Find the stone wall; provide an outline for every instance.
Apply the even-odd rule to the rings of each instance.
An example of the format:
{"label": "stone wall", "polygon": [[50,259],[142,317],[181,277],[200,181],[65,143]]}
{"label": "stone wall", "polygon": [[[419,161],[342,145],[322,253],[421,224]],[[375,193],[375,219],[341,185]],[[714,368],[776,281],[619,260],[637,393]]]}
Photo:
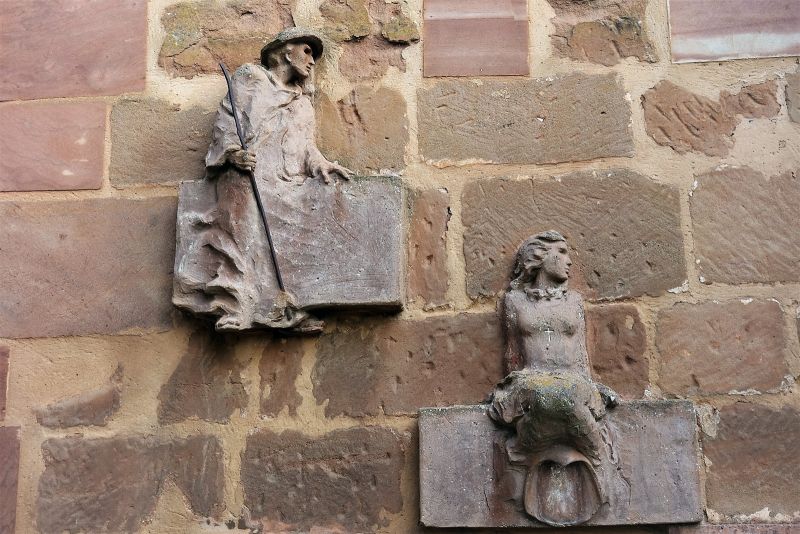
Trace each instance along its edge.
{"label": "stone wall", "polygon": [[[798,67],[796,57],[678,65],[670,62],[666,0],[592,1],[528,0],[528,77],[423,78],[422,0],[223,0],[215,1],[131,0],[30,2],[0,4],[0,214],[0,533],[114,532],[175,533],[260,529],[264,532],[432,532],[418,526],[416,409],[481,401],[501,376],[501,337],[494,307],[519,240],[534,231],[560,229],[574,245],[575,287],[586,296],[592,363],[597,376],[629,398],[689,398],[698,404],[708,522],[800,522],[800,413],[798,317],[800,290]],[[200,177],[214,112],[226,86],[215,65],[222,58],[231,67],[255,59],[265,35],[291,23],[325,28],[330,47],[319,67],[317,101],[322,152],[363,173],[398,172],[409,190],[408,303],[401,315],[332,316],[321,338],[279,338],[264,334],[216,335],[170,305],[177,182]],[[730,526],[696,532],[795,532]],[[624,531],[666,533],[668,528]]]}

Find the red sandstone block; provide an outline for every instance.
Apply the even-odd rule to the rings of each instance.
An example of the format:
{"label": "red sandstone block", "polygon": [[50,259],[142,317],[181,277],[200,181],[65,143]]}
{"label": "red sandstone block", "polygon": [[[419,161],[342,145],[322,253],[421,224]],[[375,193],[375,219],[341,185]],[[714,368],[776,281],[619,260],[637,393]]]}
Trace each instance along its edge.
{"label": "red sandstone block", "polygon": [[104,161],[104,143],[106,112],[106,104],[101,102],[49,103],[0,104],[0,191],[20,191],[98,189],[102,184]]}
{"label": "red sandstone block", "polygon": [[5,420],[7,387],[9,368],[9,347],[0,346],[0,421]]}
{"label": "red sandstone block", "polygon": [[30,99],[77,96],[112,95],[144,90],[146,72],[147,0],[26,0],[21,2],[11,1],[0,2],[0,86],[0,100]]}
{"label": "red sandstone block", "polygon": [[19,427],[0,427],[0,533],[15,533],[16,506],[20,448],[19,443]]}

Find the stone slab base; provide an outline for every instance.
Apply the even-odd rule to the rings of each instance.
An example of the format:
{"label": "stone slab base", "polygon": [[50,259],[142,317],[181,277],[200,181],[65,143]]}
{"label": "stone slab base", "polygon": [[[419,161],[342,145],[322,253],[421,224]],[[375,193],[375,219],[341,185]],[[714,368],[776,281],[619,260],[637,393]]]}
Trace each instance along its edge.
{"label": "stone slab base", "polygon": [[[504,450],[499,450],[496,444],[504,441],[507,431],[496,426],[486,414],[486,405],[421,409],[419,418],[420,440],[420,481],[421,521],[425,526],[491,528],[514,527],[546,527],[523,512],[521,497],[525,474],[508,466]],[[609,499],[586,525],[613,525],[695,523],[702,519],[698,458],[697,426],[693,403],[686,401],[635,401],[622,403],[607,413],[608,430],[619,458],[616,472],[609,475]]]}

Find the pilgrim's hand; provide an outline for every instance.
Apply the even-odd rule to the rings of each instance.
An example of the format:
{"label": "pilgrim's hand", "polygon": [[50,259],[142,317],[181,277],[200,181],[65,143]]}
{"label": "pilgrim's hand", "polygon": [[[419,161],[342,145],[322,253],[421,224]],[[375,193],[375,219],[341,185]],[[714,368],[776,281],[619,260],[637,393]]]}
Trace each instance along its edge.
{"label": "pilgrim's hand", "polygon": [[315,177],[323,179],[326,184],[331,184],[334,180],[334,174],[339,175],[340,178],[344,180],[349,180],[354,173],[348,169],[338,164],[338,162],[331,162],[324,159],[313,169]]}
{"label": "pilgrim's hand", "polygon": [[605,405],[610,408],[616,407],[619,403],[619,396],[614,390],[607,386],[603,384],[596,384],[596,385]]}
{"label": "pilgrim's hand", "polygon": [[253,172],[256,165],[256,156],[252,152],[241,149],[228,153],[227,159],[230,163],[239,169],[246,172]]}

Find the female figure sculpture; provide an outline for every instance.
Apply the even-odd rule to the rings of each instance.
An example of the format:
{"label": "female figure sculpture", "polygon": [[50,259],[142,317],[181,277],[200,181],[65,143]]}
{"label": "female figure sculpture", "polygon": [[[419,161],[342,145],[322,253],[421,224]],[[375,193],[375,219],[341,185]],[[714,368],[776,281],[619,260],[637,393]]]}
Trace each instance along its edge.
{"label": "female figure sculpture", "polygon": [[616,394],[609,388],[591,380],[585,336],[586,329],[583,303],[580,295],[566,288],[571,264],[565,238],[557,232],[549,231],[527,238],[518,251],[512,281],[503,301],[502,317],[506,338],[505,362],[509,375],[494,389],[488,414],[495,422],[512,430],[512,436],[506,443],[508,458],[512,464],[528,466],[523,498],[526,512],[543,523],[559,526],[580,524],[590,519],[607,500],[602,465],[617,462],[603,419],[607,409],[617,404]]}

